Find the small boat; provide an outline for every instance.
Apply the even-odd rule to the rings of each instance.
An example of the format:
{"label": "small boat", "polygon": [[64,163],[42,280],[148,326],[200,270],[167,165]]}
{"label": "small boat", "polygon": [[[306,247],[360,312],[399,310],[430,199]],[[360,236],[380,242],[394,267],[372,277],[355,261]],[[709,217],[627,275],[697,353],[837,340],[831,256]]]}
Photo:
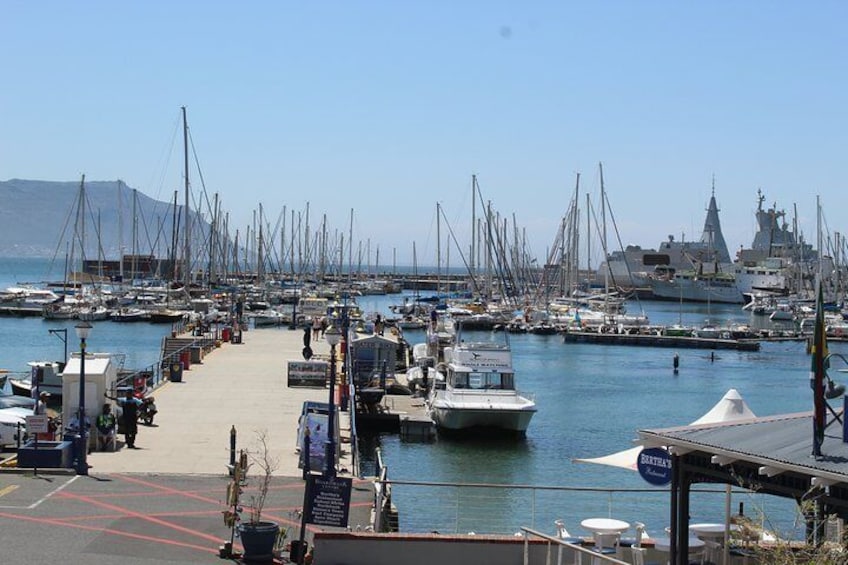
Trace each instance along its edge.
{"label": "small boat", "polygon": [[186,316],[186,312],[177,310],[167,309],[149,311],[148,320],[152,323],[172,323],[181,320]]}
{"label": "small boat", "polygon": [[100,305],[92,306],[86,308],[82,308],[77,314],[78,319],[82,321],[100,321],[109,319],[110,314],[110,310],[104,306]]}
{"label": "small boat", "polygon": [[258,328],[263,327],[277,327],[288,323],[290,316],[285,316],[279,311],[272,309],[269,309],[249,314],[249,318],[253,320],[254,327]]}
{"label": "small boat", "polygon": [[488,334],[492,341],[465,341],[459,328],[455,344],[444,351],[445,361],[436,368],[446,375],[443,384],[438,379],[428,399],[430,415],[440,430],[457,432],[474,431],[488,431],[505,432],[524,435],[536,410],[536,405],[533,399],[516,391],[508,333],[502,332]]}
{"label": "small boat", "polygon": [[64,367],[62,363],[55,361],[36,361],[28,363],[31,375],[16,379],[8,376],[7,380],[11,387],[13,393],[17,395],[33,397],[32,389],[37,382],[40,391],[50,393],[52,402],[60,402],[63,394],[62,373]]}
{"label": "small boat", "polygon": [[132,322],[145,321],[148,319],[149,313],[146,311],[139,308],[127,308],[125,307],[110,313],[110,321],[125,323]]}

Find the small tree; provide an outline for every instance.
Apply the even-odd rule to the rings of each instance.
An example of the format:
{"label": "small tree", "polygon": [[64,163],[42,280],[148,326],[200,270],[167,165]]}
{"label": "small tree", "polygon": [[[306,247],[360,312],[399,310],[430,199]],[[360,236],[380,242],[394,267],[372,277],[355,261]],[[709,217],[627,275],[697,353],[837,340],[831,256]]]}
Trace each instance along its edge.
{"label": "small tree", "polygon": [[249,469],[254,466],[259,470],[256,486],[256,492],[251,494],[248,498],[249,517],[248,522],[252,524],[260,523],[262,514],[267,498],[272,476],[279,466],[279,459],[272,456],[268,444],[266,431],[256,433],[258,446],[255,451],[247,451],[250,462],[247,469],[249,477]]}

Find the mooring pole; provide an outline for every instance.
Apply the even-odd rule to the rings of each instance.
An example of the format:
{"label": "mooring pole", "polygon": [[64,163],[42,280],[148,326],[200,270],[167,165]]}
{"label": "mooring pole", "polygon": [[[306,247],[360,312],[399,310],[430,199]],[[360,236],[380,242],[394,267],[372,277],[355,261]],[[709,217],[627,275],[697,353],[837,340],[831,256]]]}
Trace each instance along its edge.
{"label": "mooring pole", "polygon": [[230,475],[233,476],[235,470],[236,460],[236,440],[237,434],[234,424],[230,431],[230,462],[229,466],[230,470]]}

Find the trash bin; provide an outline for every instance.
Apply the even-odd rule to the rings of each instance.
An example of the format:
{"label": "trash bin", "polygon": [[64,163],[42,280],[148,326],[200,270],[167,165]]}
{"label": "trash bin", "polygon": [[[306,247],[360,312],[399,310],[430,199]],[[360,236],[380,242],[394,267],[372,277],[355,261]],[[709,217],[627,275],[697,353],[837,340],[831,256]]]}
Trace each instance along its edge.
{"label": "trash bin", "polygon": [[289,559],[294,563],[303,563],[307,552],[308,547],[308,543],[304,541],[302,546],[300,540],[291,540]]}
{"label": "trash bin", "polygon": [[202,360],[202,350],[201,346],[191,346],[190,351],[191,362],[195,364],[200,364]]}
{"label": "trash bin", "polygon": [[173,362],[170,366],[170,382],[182,382],[183,367],[181,362]]}
{"label": "trash bin", "polygon": [[231,337],[231,343],[234,344],[241,344],[242,342],[242,336],[241,331],[237,331],[239,332],[233,332],[233,333]]}
{"label": "trash bin", "polygon": [[190,352],[187,348],[180,353],[180,360],[182,364],[183,371],[190,370],[191,362],[191,356]]}
{"label": "trash bin", "polygon": [[222,328],[221,338],[223,342],[227,342],[230,341],[231,332],[231,328],[228,326],[226,326]]}

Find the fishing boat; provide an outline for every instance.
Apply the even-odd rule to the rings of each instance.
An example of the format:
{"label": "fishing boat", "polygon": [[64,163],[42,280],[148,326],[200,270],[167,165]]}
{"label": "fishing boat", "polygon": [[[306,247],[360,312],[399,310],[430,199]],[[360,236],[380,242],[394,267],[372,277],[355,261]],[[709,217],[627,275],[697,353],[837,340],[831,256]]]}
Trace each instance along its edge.
{"label": "fishing boat", "polygon": [[508,332],[498,332],[487,334],[492,341],[473,341],[464,339],[460,327],[455,343],[444,350],[445,362],[436,367],[445,375],[444,383],[438,380],[428,399],[429,414],[440,430],[451,432],[486,431],[499,431],[524,435],[536,410],[535,400],[516,390]]}

